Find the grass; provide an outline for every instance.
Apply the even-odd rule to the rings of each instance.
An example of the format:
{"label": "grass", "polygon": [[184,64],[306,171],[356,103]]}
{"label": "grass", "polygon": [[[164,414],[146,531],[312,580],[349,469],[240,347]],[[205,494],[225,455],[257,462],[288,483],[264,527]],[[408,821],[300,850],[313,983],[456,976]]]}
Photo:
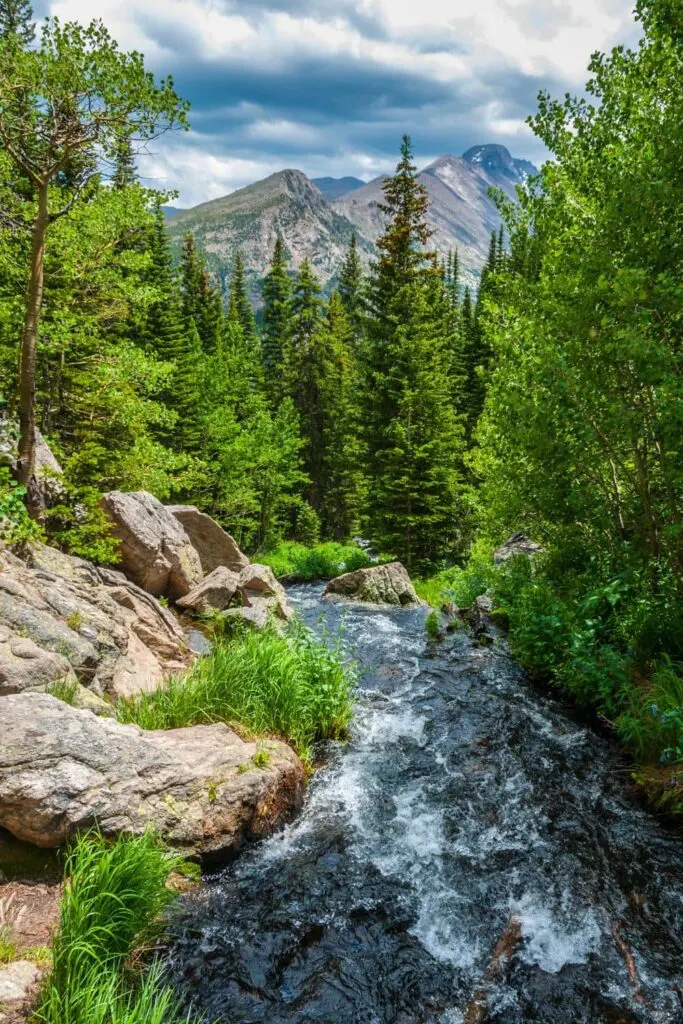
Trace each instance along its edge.
{"label": "grass", "polygon": [[456,566],[448,567],[429,577],[415,580],[414,585],[419,597],[427,602],[434,608],[439,608],[443,605],[452,603],[461,608],[468,608],[477,597],[486,592],[495,577],[490,546],[479,542],[474,545],[468,562],[464,567]]}
{"label": "grass", "polygon": [[7,925],[0,927],[0,965],[10,963],[17,958],[17,949],[13,939],[11,930]]}
{"label": "grass", "polygon": [[77,680],[70,680],[66,678],[56,681],[47,688],[46,692],[72,707],[75,703],[79,688],[79,684]]}
{"label": "grass", "polygon": [[376,564],[363,549],[352,543],[326,542],[310,547],[298,542],[287,541],[281,543],[273,550],[255,555],[253,561],[268,565],[277,577],[303,581],[333,578],[341,574]]}
{"label": "grass", "polygon": [[41,1024],[189,1024],[195,1019],[180,1011],[173,991],[163,984],[160,967],[154,963],[144,974],[134,968],[133,961],[140,962],[139,952],[157,937],[162,926],[162,914],[174,897],[165,884],[176,863],[155,836],[149,833],[139,837],[120,837],[111,844],[96,833],[78,838],[67,857],[59,929],[53,944],[53,965],[40,999],[34,1019]]}
{"label": "grass", "polygon": [[277,736],[289,742],[304,760],[310,760],[312,745],[318,740],[340,738],[346,736],[352,713],[352,697],[355,675],[353,667],[345,664],[340,638],[329,644],[298,623],[293,623],[284,635],[273,628],[258,632],[240,631],[217,641],[211,653],[195,661],[186,676],[176,678],[155,692],[119,702],[116,713],[120,722],[132,722],[146,729],[168,729],[203,723],[222,722],[238,724],[255,736]]}

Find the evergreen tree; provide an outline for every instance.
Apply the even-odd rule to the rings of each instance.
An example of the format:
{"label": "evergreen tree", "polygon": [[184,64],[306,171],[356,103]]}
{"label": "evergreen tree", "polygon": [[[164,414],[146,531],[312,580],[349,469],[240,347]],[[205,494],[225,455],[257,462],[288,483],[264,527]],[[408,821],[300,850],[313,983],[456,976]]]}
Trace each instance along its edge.
{"label": "evergreen tree", "polygon": [[385,183],[383,209],[390,221],[377,245],[381,256],[373,269],[369,292],[371,313],[364,355],[365,436],[368,447],[369,482],[368,515],[372,536],[384,550],[390,550],[404,560],[408,567],[420,568],[452,551],[456,545],[458,463],[462,456],[462,431],[453,407],[450,380],[450,339],[442,301],[443,291],[441,275],[433,254],[424,251],[431,233],[426,221],[428,198],[412,160],[409,138],[404,137],[396,175]]}
{"label": "evergreen tree", "polygon": [[174,449],[185,454],[200,455],[203,449],[203,436],[202,425],[204,393],[203,380],[204,359],[202,346],[196,324],[192,320],[184,333],[184,343],[176,358],[173,380],[173,390],[172,399],[169,404],[177,415],[172,441]]}
{"label": "evergreen tree", "polygon": [[32,4],[27,0],[0,0],[0,40],[15,38],[21,45],[27,46],[33,41],[35,34],[35,25]]}
{"label": "evergreen tree", "polygon": [[363,326],[363,272],[358,247],[355,231],[352,236],[348,251],[339,275],[339,294],[351,327],[351,340],[358,345],[362,336]]}
{"label": "evergreen tree", "polygon": [[157,205],[154,215],[154,221],[150,236],[149,247],[151,263],[148,279],[154,297],[148,309],[142,335],[144,347],[162,361],[175,363],[183,351],[185,340],[185,329],[178,277],[174,268],[171,250],[161,208]]}
{"label": "evergreen tree", "polygon": [[199,334],[203,350],[207,353],[214,352],[222,333],[223,323],[223,315],[220,291],[212,282],[203,255],[197,250],[193,234],[189,233],[184,240],[181,256],[182,307],[186,325],[194,324]]}
{"label": "evergreen tree", "polygon": [[259,342],[253,308],[248,293],[243,259],[239,249],[235,256],[231,280],[228,310],[228,319],[232,322],[240,325],[245,343],[257,350]]}
{"label": "evergreen tree", "polygon": [[131,139],[124,136],[117,141],[116,150],[114,172],[112,179],[113,188],[122,189],[138,181],[138,177]]}
{"label": "evergreen tree", "polygon": [[282,370],[284,354],[289,348],[293,326],[293,313],[291,284],[286,269],[286,257],[282,237],[278,234],[269,270],[262,284],[262,295],[264,303],[262,322],[262,344],[264,371],[267,390],[273,404],[277,404],[282,395]]}

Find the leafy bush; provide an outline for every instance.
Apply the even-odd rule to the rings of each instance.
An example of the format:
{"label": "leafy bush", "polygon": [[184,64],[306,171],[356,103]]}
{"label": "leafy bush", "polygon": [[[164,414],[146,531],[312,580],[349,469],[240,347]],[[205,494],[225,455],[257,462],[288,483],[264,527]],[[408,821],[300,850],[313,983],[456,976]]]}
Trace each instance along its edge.
{"label": "leafy bush", "polygon": [[343,573],[371,566],[376,563],[363,549],[354,544],[344,544],[337,542],[327,542],[311,547],[295,541],[287,541],[279,544],[275,549],[254,556],[254,561],[270,566],[277,577],[301,580],[331,579]]}
{"label": "leafy bush", "polygon": [[345,664],[339,636],[330,645],[299,624],[293,623],[285,636],[273,628],[258,632],[240,631],[217,642],[210,654],[196,661],[185,677],[171,680],[164,688],[117,704],[117,715],[120,721],[133,722],[146,729],[175,728],[199,723],[222,722],[241,724],[252,734],[278,736],[291,743],[304,759],[310,759],[312,744],[319,740],[344,737],[351,719],[354,669]]}
{"label": "leafy bush", "polygon": [[444,569],[432,576],[425,579],[418,579],[414,581],[415,588],[420,598],[437,608],[446,603],[453,603],[462,608],[469,607],[475,599],[488,589],[494,577],[492,562],[491,546],[478,541],[473,547],[469,560],[465,566],[454,566]]}
{"label": "leafy bush", "polygon": [[42,994],[35,1020],[47,1024],[173,1024],[190,1023],[191,1017],[180,1013],[172,990],[162,985],[160,968],[154,965],[138,984],[124,968],[133,952],[151,941],[158,933],[162,923],[161,914],[174,897],[165,884],[175,862],[150,832],[142,837],[120,837],[112,844],[95,833],[77,839],[67,858],[65,876],[67,880],[61,902],[60,927],[53,944],[53,967]]}
{"label": "leafy bush", "polygon": [[71,554],[101,564],[113,565],[119,561],[119,543],[112,533],[112,523],[100,505],[101,493],[94,488],[84,487],[77,488],[69,487],[62,503],[49,509],[47,515],[47,534],[62,548]]}
{"label": "leafy bush", "polygon": [[438,613],[432,610],[426,618],[425,623],[425,630],[428,636],[432,640],[437,640],[441,638],[441,633]]}
{"label": "leafy bush", "polygon": [[12,479],[8,468],[3,466],[0,470],[0,540],[9,545],[18,545],[23,543],[42,539],[43,533],[39,525],[30,517],[24,501],[26,492],[25,488],[16,484]]}

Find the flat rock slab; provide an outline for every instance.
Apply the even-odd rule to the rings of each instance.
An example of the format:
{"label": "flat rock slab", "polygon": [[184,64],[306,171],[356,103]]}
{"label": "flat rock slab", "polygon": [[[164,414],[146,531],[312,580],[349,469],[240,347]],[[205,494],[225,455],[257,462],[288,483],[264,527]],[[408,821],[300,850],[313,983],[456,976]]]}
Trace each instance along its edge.
{"label": "flat rock slab", "polygon": [[41,979],[44,972],[32,962],[25,960],[18,960],[11,963],[0,966],[0,1024],[18,1024],[26,1019],[24,1015],[36,997]]}
{"label": "flat rock slab", "polygon": [[[290,817],[302,800],[304,772],[299,759],[286,744],[274,741],[259,745],[244,742],[225,724],[198,726],[168,731],[146,731],[70,707],[46,693],[26,693],[2,698],[3,735],[0,750],[0,824],[17,837],[43,847],[58,847],[79,831],[98,825],[104,834],[140,834],[150,825],[171,845],[189,855],[217,855],[238,848],[244,840],[264,836]],[[268,763],[260,768],[252,761],[259,748],[268,751]]]}
{"label": "flat rock slab", "polygon": [[385,604],[397,606],[418,606],[420,602],[406,569],[399,561],[360,569],[342,575],[330,581],[325,588],[324,596],[377,604]]}
{"label": "flat rock slab", "polygon": [[208,575],[221,566],[238,573],[249,564],[249,559],[240,549],[233,537],[209,516],[193,506],[179,505],[166,506],[167,511],[173,515],[183,527],[199,556],[204,575]]}

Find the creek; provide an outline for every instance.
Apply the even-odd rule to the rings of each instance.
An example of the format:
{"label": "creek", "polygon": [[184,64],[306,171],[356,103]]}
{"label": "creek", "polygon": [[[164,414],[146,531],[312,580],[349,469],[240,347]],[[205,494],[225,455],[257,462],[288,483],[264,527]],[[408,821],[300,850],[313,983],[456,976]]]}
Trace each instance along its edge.
{"label": "creek", "polygon": [[172,928],[170,966],[173,979],[208,1020],[228,1024],[516,1024],[525,1020],[553,1024],[674,1024],[683,1021],[683,847],[680,836],[639,805],[630,792],[628,767],[610,741],[526,679],[501,640],[484,647],[461,630],[438,644],[426,643],[423,611],[323,603],[321,585],[290,587],[289,596],[300,617],[315,629],[344,627],[346,644],[361,673],[352,740],[346,745],[329,744],[326,764],[313,778],[302,813],[286,830],[251,848],[186,901]]}

